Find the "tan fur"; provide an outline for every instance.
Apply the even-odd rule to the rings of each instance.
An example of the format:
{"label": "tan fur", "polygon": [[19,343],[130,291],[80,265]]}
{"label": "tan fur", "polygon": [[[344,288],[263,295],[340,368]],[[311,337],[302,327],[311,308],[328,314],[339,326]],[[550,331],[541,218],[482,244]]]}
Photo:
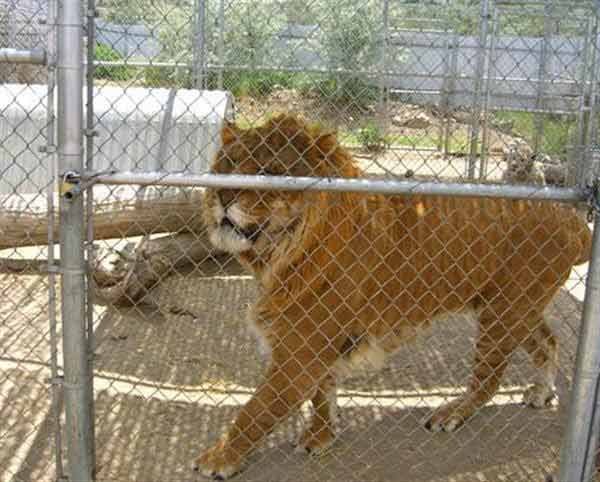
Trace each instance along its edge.
{"label": "tan fur", "polygon": [[[270,348],[270,364],[264,381],[221,441],[196,460],[204,474],[223,477],[234,474],[249,451],[281,421],[303,402],[311,398],[315,408],[313,423],[300,442],[308,451],[318,452],[332,443],[335,423],[330,416],[336,377],[354,367],[355,360],[379,365],[384,357],[415,336],[434,319],[451,312],[473,310],[478,313],[479,327],[472,378],[464,396],[437,410],[426,423],[430,429],[452,431],[494,395],[510,354],[519,346],[524,346],[544,373],[552,373],[556,343],[542,316],[545,307],[567,278],[572,266],[588,259],[591,238],[589,230],[572,209],[554,203],[426,196],[388,196],[324,192],[285,192],[220,189],[206,191],[204,217],[212,239],[234,252],[259,281],[260,295],[251,311],[252,323]],[[255,129],[242,130],[229,126],[223,132],[224,145],[211,170],[216,173],[268,174],[357,178],[363,175],[349,153],[338,144],[335,135],[313,128],[293,117],[282,115]],[[231,226],[220,226],[229,207],[234,215],[245,214],[234,235]],[[548,381],[536,391],[548,397]],[[251,242],[238,232],[255,233]]]}

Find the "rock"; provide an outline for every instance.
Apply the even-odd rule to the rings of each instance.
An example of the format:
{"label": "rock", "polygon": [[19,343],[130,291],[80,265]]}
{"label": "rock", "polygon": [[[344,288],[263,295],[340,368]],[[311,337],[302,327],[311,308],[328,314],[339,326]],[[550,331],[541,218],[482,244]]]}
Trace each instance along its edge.
{"label": "rock", "polygon": [[526,141],[520,138],[515,138],[507,144],[503,150],[503,160],[509,164],[513,162],[517,162],[521,163],[528,162],[533,158],[533,150]]}
{"label": "rock", "polygon": [[472,122],[472,118],[473,114],[469,111],[467,111],[455,110],[452,115],[457,122],[465,124],[469,124]]}
{"label": "rock", "polygon": [[506,169],[502,175],[502,180],[509,184],[546,184],[542,163],[536,162],[533,150],[523,139],[515,138],[503,150],[503,160],[506,164]]}
{"label": "rock", "polygon": [[556,164],[543,164],[543,170],[545,178],[547,184],[560,186],[564,186],[566,184],[567,176],[567,166],[562,164]]}
{"label": "rock", "polygon": [[400,115],[394,115],[391,119],[391,123],[395,126],[401,126],[405,119]]}
{"label": "rock", "polygon": [[502,176],[502,180],[508,184],[535,184],[544,185],[547,183],[543,168],[533,161],[529,164],[525,164],[519,165],[513,164],[509,166]]}
{"label": "rock", "polygon": [[499,130],[508,133],[512,132],[514,128],[514,121],[512,120],[500,120],[495,122],[495,128]]}
{"label": "rock", "polygon": [[415,115],[408,117],[401,115],[395,115],[392,119],[392,124],[396,126],[414,129],[424,129],[428,128],[432,125],[432,121],[428,115],[422,112],[420,112]]}
{"label": "rock", "polygon": [[506,163],[506,170],[501,177],[506,183],[527,184],[544,184],[562,186],[566,185],[568,167],[559,160],[551,157],[545,154],[534,154],[533,150],[523,139],[515,138],[507,145],[503,151],[503,159]]}
{"label": "rock", "polygon": [[495,143],[491,145],[489,151],[493,154],[499,155],[504,153],[505,145],[501,142],[495,142]]}

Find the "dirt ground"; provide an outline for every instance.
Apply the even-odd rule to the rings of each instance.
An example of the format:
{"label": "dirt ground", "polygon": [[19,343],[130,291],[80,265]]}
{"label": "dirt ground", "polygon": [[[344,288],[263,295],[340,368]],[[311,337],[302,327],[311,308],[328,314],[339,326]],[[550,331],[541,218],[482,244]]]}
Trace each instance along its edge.
{"label": "dirt ground", "polygon": [[[376,127],[377,133],[392,139],[405,139],[406,146],[412,150],[419,150],[425,138],[428,142],[439,141],[444,129],[447,128],[451,147],[461,147],[468,153],[468,141],[472,120],[472,114],[469,110],[452,109],[445,113],[436,105],[411,104],[404,99],[388,99],[383,110],[377,102],[363,104],[349,100],[341,104],[325,99],[317,94],[301,93],[293,89],[276,89],[263,98],[247,96],[236,97],[235,103],[236,121],[250,125],[261,124],[270,114],[291,112],[313,122],[317,121],[325,127],[334,129],[339,133],[355,132],[366,127]],[[490,151],[498,153],[516,136],[510,127],[489,122],[488,143]]]}
{"label": "dirt ground", "polygon": [[[306,411],[291,418],[274,432],[252,456],[236,481],[314,481],[336,480],[468,482],[475,481],[541,481],[556,468],[565,418],[569,381],[573,367],[581,304],[563,289],[547,313],[561,340],[561,372],[556,384],[560,402],[542,411],[520,406],[521,393],[533,377],[530,361],[518,352],[504,379],[502,391],[464,427],[452,434],[432,434],[423,428],[420,420],[464,386],[470,367],[474,329],[472,321],[458,316],[441,322],[434,329],[391,359],[382,372],[366,373],[341,383],[339,397],[342,433],[330,454],[314,459],[293,452],[292,444],[306,420]],[[201,271],[171,276],[154,291],[160,309],[96,307],[95,348],[95,400],[97,481],[186,481],[203,480],[189,470],[190,460],[216,439],[260,380],[265,364],[245,326],[245,309],[255,296],[255,281],[232,268],[222,272],[218,266],[206,266]],[[48,342],[47,280],[39,276],[2,276],[0,284],[6,302],[0,305],[0,443],[0,481],[54,481],[53,431],[47,378]],[[177,306],[188,313],[177,316],[160,307]]]}
{"label": "dirt ground", "polygon": [[[339,393],[341,434],[331,453],[316,459],[294,453],[292,445],[307,420],[306,409],[286,422],[251,456],[237,481],[318,481],[335,480],[404,482],[541,481],[556,468],[566,413],[570,378],[573,370],[581,304],[566,288],[559,293],[547,314],[561,341],[561,371],[557,382],[558,402],[546,410],[534,410],[520,406],[521,393],[534,377],[530,361],[521,353],[516,354],[499,394],[467,424],[454,434],[433,434],[422,428],[422,419],[461,390],[469,377],[474,332],[472,320],[456,316],[443,322],[392,358],[381,372],[363,374],[341,383]],[[246,309],[255,297],[255,282],[234,266],[205,265],[193,272],[171,276],[152,292],[159,306],[122,309],[95,305],[95,435],[98,481],[166,482],[203,480],[190,471],[190,460],[213,443],[260,382],[265,363],[245,325]],[[53,448],[56,443],[48,362],[50,355],[47,277],[0,275],[0,289],[4,299],[0,305],[0,482],[54,481],[57,476]],[[410,171],[417,177],[458,180],[466,171],[467,159],[463,156],[443,156],[436,151],[388,149],[382,152],[353,151],[368,174],[403,176]],[[376,117],[376,111],[336,113],[317,99],[298,99],[293,93],[276,91],[261,105],[250,99],[239,101],[235,108],[248,121],[259,121],[267,104],[273,112],[290,110],[349,130],[361,128],[365,119]],[[404,105],[392,106],[391,115],[401,118],[388,134],[414,136],[437,132],[441,126],[434,111]],[[467,119],[453,118],[452,131],[459,137],[467,136]],[[509,143],[510,137],[493,130],[489,145]],[[503,168],[492,155],[490,162],[491,180],[499,176]],[[425,129],[409,127],[411,121],[432,121]],[[576,277],[570,281],[569,290],[581,292],[581,284]],[[167,308],[176,306],[184,315],[175,315]],[[56,406],[62,411],[62,397],[56,397]]]}
{"label": "dirt ground", "polygon": [[[316,94],[302,94],[293,89],[277,89],[261,99],[243,96],[235,99],[236,122],[242,126],[260,125],[271,115],[276,113],[291,112],[311,122],[317,121],[325,128],[335,129],[341,142],[348,147],[368,174],[390,178],[431,180],[451,182],[468,181],[468,159],[472,114],[465,110],[452,110],[444,114],[437,106],[412,104],[401,100],[389,100],[383,113],[377,103],[363,105],[351,102],[341,105],[326,100]],[[487,156],[483,177],[490,182],[498,182],[506,168],[502,152],[519,137],[511,127],[495,123],[490,117],[487,123]],[[371,129],[371,134],[382,137],[380,148],[371,149],[366,146],[364,139],[356,138],[357,133],[366,128]],[[478,160],[474,169],[475,180],[479,178],[481,167]],[[447,150],[443,149],[445,136],[447,136]]]}

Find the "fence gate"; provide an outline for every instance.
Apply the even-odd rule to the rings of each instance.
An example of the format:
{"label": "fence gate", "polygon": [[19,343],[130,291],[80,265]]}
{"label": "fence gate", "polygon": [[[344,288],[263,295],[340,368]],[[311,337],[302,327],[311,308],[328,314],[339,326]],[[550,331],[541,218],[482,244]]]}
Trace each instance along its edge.
{"label": "fence gate", "polygon": [[63,480],[64,398],[60,315],[57,311],[58,261],[55,245],[57,241],[57,198],[54,190],[56,175],[56,114],[55,110],[56,62],[56,2],[2,0],[0,6],[0,228],[2,233],[0,261],[1,268],[0,347],[0,479],[15,482],[38,480]]}
{"label": "fence gate", "polygon": [[[0,311],[0,479],[12,482],[120,480],[151,481],[203,480],[190,463],[216,443],[234,418],[239,424],[199,463],[217,480],[241,468],[236,480],[365,480],[461,482],[476,480],[590,482],[599,429],[597,388],[600,372],[600,188],[596,180],[598,164],[599,6],[588,0],[509,0],[397,2],[386,0],[186,1],[0,0]],[[527,330],[512,330],[495,308],[516,316],[510,302],[536,296],[535,282],[520,287],[518,275],[530,271],[551,278],[561,256],[539,261],[543,249],[553,249],[561,223],[533,248],[526,237],[539,227],[514,228],[490,249],[480,249],[502,220],[517,218],[529,227],[528,209],[535,205],[540,219],[556,208],[540,209],[537,201],[578,206],[594,234],[591,261],[559,276],[561,287]],[[451,305],[466,282],[444,292],[446,272],[461,277],[473,266],[507,246],[524,255],[499,260],[504,281],[492,280],[469,298],[486,301],[487,326],[460,312],[437,320],[432,332],[420,332],[378,371],[369,369],[387,347],[414,336],[413,327],[394,325],[401,318],[417,320],[426,303],[400,317],[396,298]],[[272,287],[273,300],[294,289],[300,271],[312,280],[295,305],[282,303],[272,318],[290,317],[288,331],[274,333],[272,384],[263,383],[268,360],[256,347],[253,326],[247,326],[248,309]],[[320,229],[318,242],[288,256],[309,259],[285,283],[266,269],[257,281],[228,251],[251,251],[245,261],[258,270],[271,253],[267,243],[294,240],[315,225]],[[337,381],[320,365],[351,356],[370,347],[367,370]],[[256,170],[256,176],[210,174],[211,165],[225,142],[229,156],[218,169]],[[365,180],[343,178],[329,154],[342,147],[354,164],[341,173],[364,173]],[[287,191],[269,206],[277,214],[267,221],[256,221],[275,194],[263,191]],[[340,216],[363,215],[348,222],[318,224],[344,209]],[[312,208],[307,224],[295,218],[302,209],[295,195]],[[205,220],[221,215],[218,229],[209,237]],[[298,113],[316,125],[277,115],[282,110]],[[444,404],[462,395],[464,401],[444,416]],[[291,379],[305,390],[306,404],[289,383]],[[329,451],[327,444],[333,427],[340,434]],[[421,254],[410,259],[394,242]],[[461,425],[464,406],[473,412],[472,419]],[[407,278],[410,262],[423,268]],[[487,209],[482,226],[470,222]],[[300,334],[308,318],[319,322]],[[447,219],[454,230],[437,231]],[[207,188],[220,191],[206,202]],[[238,139],[253,147],[236,150]],[[302,162],[281,168],[297,155]],[[264,310],[249,311],[260,322]],[[247,455],[238,468],[237,453]]]}

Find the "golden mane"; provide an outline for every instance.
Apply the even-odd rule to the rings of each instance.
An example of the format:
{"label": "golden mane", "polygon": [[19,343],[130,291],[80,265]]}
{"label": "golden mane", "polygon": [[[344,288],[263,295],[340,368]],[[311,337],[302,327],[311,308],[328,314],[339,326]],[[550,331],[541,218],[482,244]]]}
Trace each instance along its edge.
{"label": "golden mane", "polygon": [[[353,178],[360,177],[364,174],[347,150],[340,145],[335,131],[326,129],[318,124],[311,124],[297,117],[286,114],[279,114],[270,118],[263,125],[246,129],[240,129],[229,123],[222,131],[222,141],[224,145],[236,145],[241,149],[248,150],[253,153],[259,153],[261,148],[265,148],[280,162],[273,166],[280,175]],[[295,151],[295,159],[277,156],[291,147]],[[303,160],[302,166],[295,164],[299,157]]]}

